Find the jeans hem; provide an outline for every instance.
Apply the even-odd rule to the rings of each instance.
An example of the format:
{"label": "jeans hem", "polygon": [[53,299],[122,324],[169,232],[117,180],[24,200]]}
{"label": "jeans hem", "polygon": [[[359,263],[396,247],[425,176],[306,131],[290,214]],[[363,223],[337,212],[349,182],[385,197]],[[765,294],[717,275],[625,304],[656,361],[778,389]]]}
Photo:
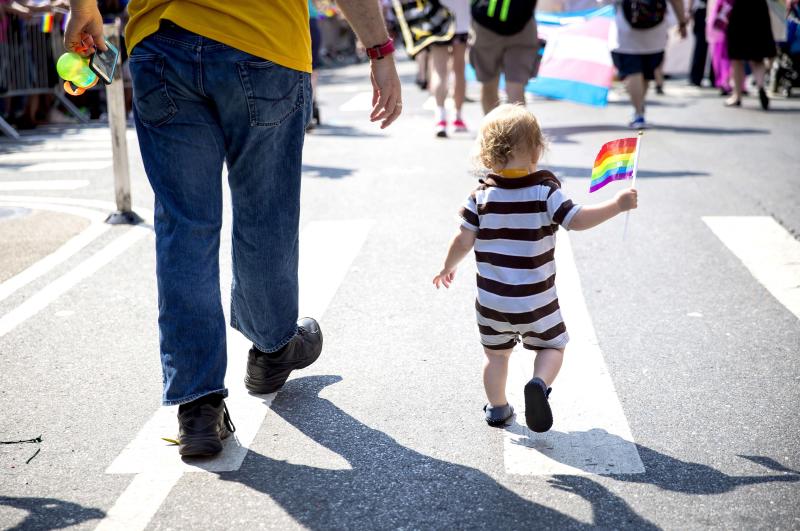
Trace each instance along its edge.
{"label": "jeans hem", "polygon": [[271,353],[279,350],[289,343],[298,333],[298,327],[296,326],[291,334],[277,343],[277,346],[270,348],[264,348],[262,344],[258,343],[251,335],[238,326],[238,323],[232,319],[230,325],[233,328],[239,332],[252,342],[256,349],[264,353]]}
{"label": "jeans hem", "polygon": [[228,397],[228,389],[223,387],[223,388],[212,390],[206,392],[196,393],[184,398],[171,400],[162,399],[162,406],[172,406],[179,405],[191,402],[205,396],[212,394],[222,394],[224,399]]}

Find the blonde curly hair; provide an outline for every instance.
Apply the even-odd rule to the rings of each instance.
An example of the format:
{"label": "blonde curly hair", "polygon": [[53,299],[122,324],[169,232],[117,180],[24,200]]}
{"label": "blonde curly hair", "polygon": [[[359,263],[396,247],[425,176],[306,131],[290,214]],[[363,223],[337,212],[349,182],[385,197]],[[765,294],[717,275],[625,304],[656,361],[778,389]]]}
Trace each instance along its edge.
{"label": "blonde curly hair", "polygon": [[519,104],[504,104],[495,108],[484,117],[481,123],[477,143],[477,159],[486,168],[497,171],[502,170],[515,155],[529,154],[534,162],[538,160],[545,149],[546,141],[536,118],[523,106]]}

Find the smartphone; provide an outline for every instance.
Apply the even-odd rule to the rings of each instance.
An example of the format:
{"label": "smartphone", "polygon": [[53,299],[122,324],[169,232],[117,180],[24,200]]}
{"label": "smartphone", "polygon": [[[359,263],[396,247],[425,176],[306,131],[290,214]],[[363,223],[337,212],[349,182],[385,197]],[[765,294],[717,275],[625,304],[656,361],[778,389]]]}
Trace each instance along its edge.
{"label": "smartphone", "polygon": [[92,71],[95,72],[103,83],[108,84],[112,82],[116,68],[119,56],[119,50],[106,38],[105,42],[107,49],[105,52],[101,52],[99,49],[91,56],[89,65]]}

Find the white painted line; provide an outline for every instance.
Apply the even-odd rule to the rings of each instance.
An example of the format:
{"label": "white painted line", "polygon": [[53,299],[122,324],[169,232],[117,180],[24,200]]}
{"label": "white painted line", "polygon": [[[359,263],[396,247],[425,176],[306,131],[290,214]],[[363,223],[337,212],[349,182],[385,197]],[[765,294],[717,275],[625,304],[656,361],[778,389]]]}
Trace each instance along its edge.
{"label": "white painted line", "polygon": [[169,493],[181,475],[180,469],[169,469],[164,471],[141,474],[136,475],[133,480],[126,489],[125,493],[132,498],[139,501],[135,504],[115,504],[107,513],[103,520],[97,525],[96,529],[102,531],[112,531],[144,529],[160,506],[162,501]]}
{"label": "white painted line", "polygon": [[45,274],[70,258],[97,238],[109,230],[111,226],[103,223],[104,216],[99,212],[83,208],[58,205],[35,204],[22,202],[5,203],[0,198],[0,206],[10,206],[34,209],[42,209],[87,217],[92,223],[80,233],[69,240],[55,251],[4,282],[0,283],[0,302],[29,283]]}
{"label": "white painted line", "polygon": [[[42,205],[35,208],[49,209],[48,205],[70,205],[96,209],[104,212],[107,214],[116,210],[116,204],[110,201],[90,199],[55,197],[32,196],[22,195],[6,195],[0,197],[0,201],[11,203],[18,202],[29,203],[33,205]],[[141,216],[146,224],[153,225],[153,212],[150,208],[145,208],[139,205],[133,207],[134,211]]]}
{"label": "white painted line", "polygon": [[[276,394],[250,395],[243,386],[247,352],[252,344],[236,331],[228,328],[228,368],[226,379],[229,395],[226,401],[237,429],[234,435],[225,441],[221,454],[210,460],[181,460],[176,448],[161,440],[160,437],[174,437],[177,430],[176,415],[177,407],[161,407],[145,425],[136,437],[107,468],[106,473],[135,473],[137,477],[120,496],[97,529],[144,529],[183,472],[216,472],[237,470],[244,459]],[[364,243],[372,225],[371,221],[331,221],[309,223],[300,234],[300,314],[322,317]],[[156,496],[145,487],[150,484],[159,484]],[[135,515],[139,512],[148,517],[135,519],[124,515]],[[126,522],[124,526],[114,525],[110,520]]]}
{"label": "white painted line", "polygon": [[329,85],[323,83],[319,83],[318,87],[320,98],[324,99],[329,94],[346,94],[356,92],[371,91],[373,86],[368,83],[337,83]]}
{"label": "white painted line", "polygon": [[19,181],[0,181],[0,192],[10,191],[33,190],[73,190],[88,186],[89,180],[68,180],[41,180]]}
{"label": "white painted line", "polygon": [[21,304],[0,318],[0,337],[2,337],[29,318],[35,315],[63,294],[83,280],[89,277],[102,267],[110,262],[139,240],[152,232],[146,228],[134,226],[107,246],[78,265],[73,269],[48,285]]}
{"label": "white painted line", "polygon": [[[243,386],[247,355],[252,344],[234,329],[228,329],[228,370],[226,376],[226,384],[229,389],[229,396],[226,401],[236,427],[236,433],[224,442],[223,451],[212,460],[182,460],[178,454],[176,447],[162,440],[162,437],[177,438],[177,406],[159,408],[143,427],[132,442],[125,448],[105,471],[110,474],[160,474],[164,472],[177,472],[176,481],[183,472],[220,472],[237,470],[241,465],[276,394],[259,396],[249,394]],[[121,497],[116,504],[129,504]]]}
{"label": "white painted line", "polygon": [[107,159],[112,159],[111,143],[107,142],[108,150],[91,150],[87,149],[83,150],[61,151],[53,150],[49,144],[45,148],[34,151],[22,151],[6,154],[0,154],[0,165],[5,164],[23,162],[39,162],[44,161],[48,162],[78,160]]}
{"label": "white painted line", "polygon": [[37,172],[60,171],[84,171],[101,169],[110,167],[112,162],[111,159],[101,161],[93,160],[66,161],[60,162],[50,162],[34,164],[22,167],[19,171],[28,173]]}
{"label": "white painted line", "polygon": [[355,95],[339,107],[339,110],[345,112],[353,112],[370,111],[372,108],[372,92],[362,92]]}
{"label": "white painted line", "polygon": [[732,216],[728,217],[703,217],[702,219],[733,254],[738,257],[751,273],[779,302],[800,319],[800,243],[771,216]]}
{"label": "white painted line", "polygon": [[533,353],[519,348],[512,354],[508,382],[508,399],[517,412],[516,422],[505,431],[504,442],[505,471],[510,474],[542,475],[632,474],[645,472],[635,444],[626,418],[603,358],[581,289],[580,280],[567,234],[559,232],[556,250],[557,275],[557,287],[561,309],[571,339],[566,351],[563,367],[553,386],[550,402],[553,409],[554,423],[552,430],[543,434],[531,432],[525,425],[523,387],[533,374]]}
{"label": "white painted line", "polygon": [[373,223],[366,220],[347,220],[342,221],[310,222],[302,231],[300,242],[299,285],[299,307],[300,317],[309,316],[319,318],[324,314],[349,269],[352,262],[361,250]]}

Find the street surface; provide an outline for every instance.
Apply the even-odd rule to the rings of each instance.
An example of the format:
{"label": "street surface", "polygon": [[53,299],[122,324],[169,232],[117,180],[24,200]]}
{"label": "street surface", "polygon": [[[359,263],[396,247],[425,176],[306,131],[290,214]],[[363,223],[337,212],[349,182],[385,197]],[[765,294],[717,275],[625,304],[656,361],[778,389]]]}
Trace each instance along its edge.
{"label": "street surface", "polygon": [[[216,459],[181,461],[175,448],[159,438],[177,434],[176,408],[161,408],[152,198],[132,128],[129,135],[134,209],[146,222],[138,227],[104,225],[103,220],[114,209],[110,135],[103,125],[55,127],[33,131],[20,142],[0,141],[0,440],[14,444],[0,444],[0,529],[588,529],[800,529],[800,100],[774,99],[768,113],[750,96],[740,109],[725,109],[715,90],[690,88],[681,80],[668,81],[665,96],[651,96],[638,173],[639,209],[631,213],[623,240],[624,215],[586,233],[559,231],[558,261],[560,301],[572,339],[551,399],[556,422],[551,433],[534,435],[525,428],[521,392],[533,361],[521,348],[513,356],[508,395],[519,416],[506,430],[488,428],[483,420],[482,352],[474,319],[474,259],[465,259],[451,290],[436,290],[430,281],[441,267],[461,203],[477,183],[470,156],[481,113],[479,102],[464,107],[470,133],[434,139],[431,100],[413,84],[414,64],[403,61],[404,115],[386,131],[367,121],[371,92],[366,64],[322,72],[319,93],[323,124],[307,136],[304,158],[301,233],[301,313],[319,318],[326,341],[320,361],[292,377],[277,395],[249,396],[242,381],[248,343],[236,332],[229,333],[228,403],[237,431]],[[587,192],[591,166],[602,143],[628,135],[629,104],[617,86],[606,109],[533,98],[529,102],[551,142],[542,167],[554,170],[576,202],[595,202],[611,196],[626,183],[614,183],[590,196]],[[229,221],[226,217],[221,257],[223,299],[230,288]],[[478,85],[469,85],[468,95],[477,100]]]}

